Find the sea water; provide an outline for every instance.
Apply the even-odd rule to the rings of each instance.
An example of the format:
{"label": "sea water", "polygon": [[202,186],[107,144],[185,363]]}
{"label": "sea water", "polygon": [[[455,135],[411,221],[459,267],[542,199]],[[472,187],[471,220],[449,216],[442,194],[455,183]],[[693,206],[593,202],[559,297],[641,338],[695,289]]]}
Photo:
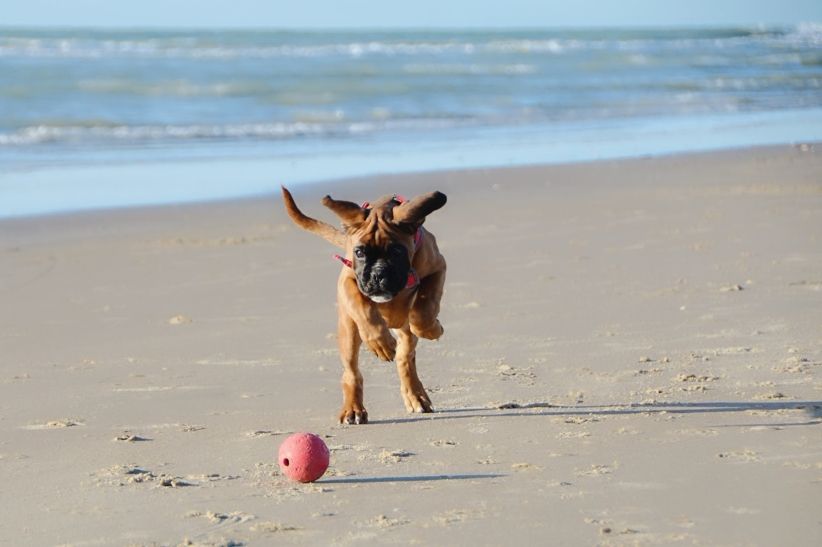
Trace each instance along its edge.
{"label": "sea water", "polygon": [[580,161],[767,144],[822,140],[822,25],[806,24],[788,28],[607,29],[516,31],[140,31],[0,29],[0,217],[86,209],[216,199],[267,193],[285,184],[382,173]]}

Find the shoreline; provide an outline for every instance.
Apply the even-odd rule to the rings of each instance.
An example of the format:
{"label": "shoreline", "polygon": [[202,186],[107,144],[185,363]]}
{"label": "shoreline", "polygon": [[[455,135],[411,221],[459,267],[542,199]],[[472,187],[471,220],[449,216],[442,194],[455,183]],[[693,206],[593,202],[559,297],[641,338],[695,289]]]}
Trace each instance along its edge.
{"label": "shoreline", "polygon": [[[816,512],[822,456],[822,278],[822,149],[784,146],[692,155],[561,165],[393,175],[294,187],[296,200],[306,214],[329,221],[334,218],[319,202],[324,193],[355,201],[395,192],[409,196],[437,188],[448,195],[448,204],[425,221],[448,262],[440,342],[419,342],[417,366],[437,412],[406,415],[395,368],[361,352],[369,425],[338,426],[340,364],[336,348],[335,280],[340,270],[331,246],[291,225],[277,197],[3,220],[0,227],[0,463],[3,473],[1,537],[31,545],[151,545],[465,543],[600,544],[818,545],[822,536]],[[317,483],[290,483],[278,470],[274,454],[286,435],[298,431],[317,432],[331,448],[331,468]]]}
{"label": "shoreline", "polygon": [[[706,150],[662,153],[657,155],[647,154],[635,156],[574,161],[508,165],[443,168],[346,176],[292,183],[285,181],[281,182],[296,194],[309,191],[313,188],[335,188],[343,185],[346,189],[359,190],[368,183],[395,178],[401,179],[419,177],[425,179],[435,179],[439,177],[469,177],[473,174],[492,172],[502,174],[508,171],[515,172],[539,169],[563,169],[610,164],[627,164],[652,160],[673,160],[677,158],[690,158],[694,160],[718,158],[760,153],[769,154],[792,150],[800,152],[812,151],[822,147],[822,140],[784,144],[772,144],[757,146],[745,146]],[[274,188],[246,195],[130,205],[108,206],[5,216],[0,213],[0,225],[42,219],[57,219],[88,215],[106,215],[120,213],[138,213],[144,211],[239,204],[270,199],[279,200],[279,184]],[[242,159],[232,160],[216,160],[217,162],[242,164]],[[141,164],[125,164],[122,168],[127,169]],[[160,172],[165,162],[154,165]],[[61,166],[53,166],[50,170],[59,171]]]}
{"label": "shoreline", "polygon": [[[800,110],[648,119],[497,128],[459,128],[440,133],[400,134],[377,138],[373,136],[335,141],[217,143],[188,151],[191,156],[174,157],[179,152],[147,149],[101,151],[96,163],[40,164],[35,162],[25,170],[10,169],[0,173],[0,190],[5,198],[0,204],[0,219],[55,212],[220,200],[276,192],[280,182],[287,181],[289,186],[336,180],[432,171],[515,167],[629,159],[752,148],[822,142],[822,108]],[[28,161],[25,154],[16,160],[10,155],[8,165]],[[197,157],[212,153],[212,158]]]}

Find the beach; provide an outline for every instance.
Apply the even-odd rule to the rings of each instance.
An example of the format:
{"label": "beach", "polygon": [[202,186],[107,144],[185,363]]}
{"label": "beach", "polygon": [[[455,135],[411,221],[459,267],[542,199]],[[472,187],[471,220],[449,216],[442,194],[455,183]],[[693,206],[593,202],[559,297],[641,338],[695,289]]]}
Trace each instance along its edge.
{"label": "beach", "polygon": [[[411,196],[435,189],[448,194],[448,204],[426,220],[449,264],[441,316],[446,335],[437,342],[421,341],[417,351],[418,369],[437,412],[406,414],[394,365],[361,353],[369,425],[341,426],[335,422],[341,401],[336,333],[334,248],[291,225],[276,194],[238,200],[0,219],[0,503],[0,543],[11,545],[521,544],[608,545],[820,545],[822,532],[818,508],[822,494],[822,147],[808,144],[570,164],[385,175],[301,185],[291,188],[305,213],[332,221],[319,201],[324,194],[359,202],[394,193]],[[300,485],[281,476],[275,457],[280,441],[297,430],[321,434],[331,451],[331,468],[317,483]]]}

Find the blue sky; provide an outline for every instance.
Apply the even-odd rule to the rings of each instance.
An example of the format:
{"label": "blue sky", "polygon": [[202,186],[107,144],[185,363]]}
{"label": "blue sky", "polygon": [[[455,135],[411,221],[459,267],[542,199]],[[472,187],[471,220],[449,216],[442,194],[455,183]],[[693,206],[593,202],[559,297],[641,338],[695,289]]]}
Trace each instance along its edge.
{"label": "blue sky", "polygon": [[143,0],[127,2],[112,0],[4,0],[0,25],[25,26],[172,27],[199,27],[240,28],[263,27],[288,28],[341,28],[384,27],[390,28],[451,27],[518,27],[732,25],[772,24],[789,25],[804,22],[822,22],[822,0],[580,0],[576,1],[516,0],[306,0]]}

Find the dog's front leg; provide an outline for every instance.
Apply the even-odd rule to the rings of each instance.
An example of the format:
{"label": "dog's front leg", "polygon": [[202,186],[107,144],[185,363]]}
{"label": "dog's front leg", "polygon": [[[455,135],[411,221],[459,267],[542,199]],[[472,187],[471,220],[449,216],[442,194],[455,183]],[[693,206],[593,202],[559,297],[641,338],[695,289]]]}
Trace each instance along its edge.
{"label": "dog's front leg", "polygon": [[339,287],[342,294],[338,295],[338,300],[347,304],[346,311],[357,327],[360,336],[370,350],[376,354],[379,359],[386,361],[392,361],[396,354],[396,341],[390,332],[385,320],[380,314],[375,304],[361,294],[353,278],[343,278]]}
{"label": "dog's front leg", "polygon": [[418,376],[416,366],[416,349],[418,338],[411,331],[410,327],[407,322],[398,332],[398,347],[396,361],[401,387],[401,394],[407,411],[422,413],[433,411],[430,399]]}
{"label": "dog's front leg", "polygon": [[344,402],[339,418],[339,423],[356,424],[365,424],[369,420],[363,401],[363,379],[358,364],[359,349],[362,341],[355,323],[341,306],[338,310],[338,344],[343,367],[342,386]]}

